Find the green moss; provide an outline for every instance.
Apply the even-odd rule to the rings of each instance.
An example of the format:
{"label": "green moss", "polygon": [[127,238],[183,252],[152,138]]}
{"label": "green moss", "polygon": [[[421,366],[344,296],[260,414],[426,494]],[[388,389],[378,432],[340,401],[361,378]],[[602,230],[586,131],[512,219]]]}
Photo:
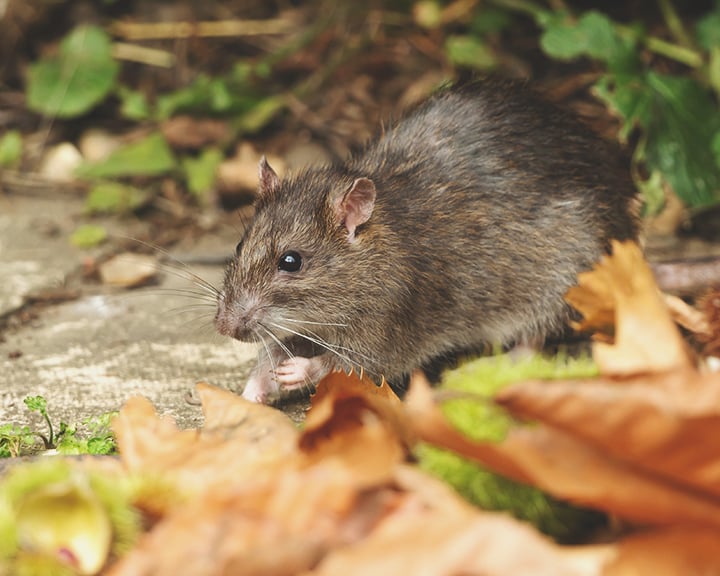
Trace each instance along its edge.
{"label": "green moss", "polygon": [[[416,451],[421,467],[451,484],[464,498],[483,509],[506,511],[518,518],[529,521],[541,531],[562,542],[574,542],[582,540],[604,523],[605,519],[600,513],[577,508],[553,499],[539,490],[504,478],[451,452],[428,445],[420,445]],[[572,358],[562,355],[553,358],[537,355],[515,359],[509,355],[500,355],[468,362],[444,375],[440,389],[473,394],[443,402],[443,412],[453,424],[471,438],[484,441],[499,441],[505,436],[513,421],[489,399],[504,386],[527,379],[548,378],[554,379],[591,377],[597,374],[597,367],[588,357]]]}

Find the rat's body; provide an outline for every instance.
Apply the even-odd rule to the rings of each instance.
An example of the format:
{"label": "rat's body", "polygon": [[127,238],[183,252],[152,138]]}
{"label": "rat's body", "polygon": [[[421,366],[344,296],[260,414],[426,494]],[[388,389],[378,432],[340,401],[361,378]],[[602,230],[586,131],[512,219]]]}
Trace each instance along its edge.
{"label": "rat's body", "polygon": [[[562,294],[607,250],[610,238],[635,238],[634,187],[616,152],[569,115],[544,102],[516,84],[493,82],[440,92],[344,164],[300,172],[281,182],[263,159],[260,169],[260,194],[255,215],[227,272],[216,319],[219,332],[243,340],[262,341],[260,362],[242,395],[263,402],[281,387],[293,388],[316,380],[333,367],[362,367],[372,376],[398,382],[412,370],[457,352],[485,344],[527,341],[560,332],[570,315]],[[298,334],[316,342],[307,346]]]}

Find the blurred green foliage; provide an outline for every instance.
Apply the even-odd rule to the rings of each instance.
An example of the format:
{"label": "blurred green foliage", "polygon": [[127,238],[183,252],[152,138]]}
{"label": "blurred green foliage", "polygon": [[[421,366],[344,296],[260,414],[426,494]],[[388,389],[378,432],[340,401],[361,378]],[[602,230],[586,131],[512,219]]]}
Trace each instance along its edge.
{"label": "blurred green foliage", "polygon": [[[637,185],[644,193],[649,212],[661,208],[669,187],[690,207],[706,206],[720,201],[720,115],[717,108],[720,91],[720,0],[705,13],[684,22],[670,0],[657,0],[655,14],[662,17],[661,35],[650,35],[648,22],[619,23],[601,10],[573,11],[572,2],[544,2],[540,0],[488,0],[484,2],[462,2],[450,0],[417,0],[413,2],[388,1],[380,8],[388,14],[385,34],[427,33],[439,47],[450,70],[502,71],[502,35],[516,26],[535,25],[537,48],[549,58],[561,62],[575,61],[599,74],[593,91],[621,121],[620,140],[632,143],[633,172]],[[305,29],[277,44],[273,53],[241,59],[225,74],[199,74],[179,89],[149,95],[123,78],[123,66],[114,56],[112,36],[101,26],[80,25],[68,31],[55,53],[39,58],[28,69],[26,92],[28,107],[48,117],[77,118],[102,105],[115,104],[118,118],[131,123],[157,124],[177,114],[220,117],[227,120],[235,137],[257,133],[284,112],[290,100],[320,89],[341,60],[361,52],[356,46],[321,63],[317,78],[300,78],[279,87],[273,72],[285,59],[298,55],[334,25],[335,12],[321,15]],[[140,147],[140,153],[123,152],[99,166],[83,168],[79,174],[88,180],[170,174],[183,180],[188,190],[203,199],[214,184],[213,168],[224,151],[218,149],[176,159],[157,133]],[[0,163],[7,166],[16,161],[17,139],[5,137],[0,143]],[[353,17],[363,19],[378,7],[354,6]],[[356,41],[357,46],[372,49],[372,38]]]}

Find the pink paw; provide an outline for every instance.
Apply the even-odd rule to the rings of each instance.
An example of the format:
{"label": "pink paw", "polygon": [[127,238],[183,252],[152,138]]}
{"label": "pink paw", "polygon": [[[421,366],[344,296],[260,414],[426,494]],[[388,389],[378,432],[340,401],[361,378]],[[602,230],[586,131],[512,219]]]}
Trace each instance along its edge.
{"label": "pink paw", "polygon": [[274,371],[274,375],[277,382],[284,388],[289,390],[309,386],[318,382],[328,371],[325,365],[320,357],[304,358],[306,357],[293,357],[282,362]]}
{"label": "pink paw", "polygon": [[268,373],[261,374],[256,373],[251,376],[242,392],[242,397],[247,400],[255,403],[266,404],[271,397],[277,394],[279,387],[277,383],[272,379]]}

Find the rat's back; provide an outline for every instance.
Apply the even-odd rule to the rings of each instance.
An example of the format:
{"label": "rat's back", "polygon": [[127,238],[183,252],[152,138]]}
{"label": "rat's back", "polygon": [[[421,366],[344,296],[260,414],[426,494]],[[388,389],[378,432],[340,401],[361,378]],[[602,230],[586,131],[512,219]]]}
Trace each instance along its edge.
{"label": "rat's back", "polygon": [[[373,179],[377,192],[375,220],[394,229],[398,243],[392,248],[404,262],[414,297],[408,301],[408,311],[425,317],[427,331],[462,339],[466,346],[483,341],[504,342],[535,338],[558,331],[567,319],[568,309],[561,298],[580,272],[589,269],[613,239],[635,238],[638,228],[633,211],[635,188],[619,152],[571,116],[515,82],[490,81],[442,91],[395,124],[351,163],[353,173]],[[438,310],[439,301],[446,311]]]}

